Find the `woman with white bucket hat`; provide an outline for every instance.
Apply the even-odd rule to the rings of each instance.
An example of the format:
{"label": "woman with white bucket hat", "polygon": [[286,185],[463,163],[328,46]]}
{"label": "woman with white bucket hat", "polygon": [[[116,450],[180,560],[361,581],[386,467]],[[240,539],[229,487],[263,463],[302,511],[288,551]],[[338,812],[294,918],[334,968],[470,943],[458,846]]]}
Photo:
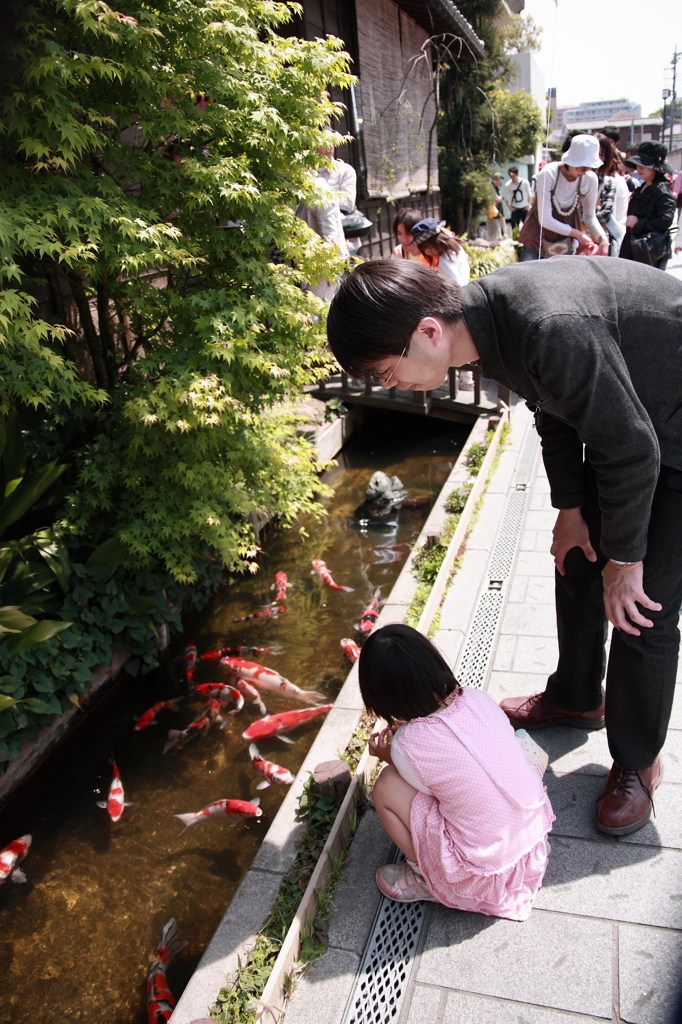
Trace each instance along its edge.
{"label": "woman with white bucket hat", "polygon": [[[538,175],[535,204],[525,222],[519,238],[523,246],[519,259],[525,261],[570,254],[585,245],[592,252],[592,241],[598,246],[595,255],[609,255],[609,238],[595,216],[599,180],[594,172],[601,164],[598,139],[590,135],[575,135],[561,160],[547,164]],[[587,233],[582,229],[585,224]]]}

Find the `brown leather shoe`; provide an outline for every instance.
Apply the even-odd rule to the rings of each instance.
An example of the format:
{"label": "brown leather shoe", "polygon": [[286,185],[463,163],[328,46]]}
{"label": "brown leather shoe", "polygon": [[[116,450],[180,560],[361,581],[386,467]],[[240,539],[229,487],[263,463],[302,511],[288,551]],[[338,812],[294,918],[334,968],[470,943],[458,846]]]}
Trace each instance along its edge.
{"label": "brown leather shoe", "polygon": [[641,828],[649,821],[653,807],[653,795],[662,778],[662,764],[659,756],[651,767],[639,770],[625,769],[614,762],[606,781],[598,794],[596,808],[596,828],[609,835],[626,835]]}
{"label": "brown leather shoe", "polygon": [[580,713],[566,710],[551,702],[543,693],[506,699],[500,702],[500,706],[515,727],[528,730],[545,728],[556,725],[564,725],[587,730],[603,729],[605,723],[604,714],[605,706],[604,702],[594,711]]}

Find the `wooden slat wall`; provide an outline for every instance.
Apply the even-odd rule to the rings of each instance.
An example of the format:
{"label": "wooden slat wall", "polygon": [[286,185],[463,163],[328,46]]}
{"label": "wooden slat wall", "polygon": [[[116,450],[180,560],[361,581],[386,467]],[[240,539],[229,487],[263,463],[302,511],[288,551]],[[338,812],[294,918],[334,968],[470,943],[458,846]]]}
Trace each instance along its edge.
{"label": "wooden slat wall", "polygon": [[432,89],[430,53],[414,66],[412,62],[429,36],[391,0],[356,0],[357,29],[365,156],[367,167],[367,189],[369,197],[400,197],[438,187],[437,152],[435,125],[436,112]]}

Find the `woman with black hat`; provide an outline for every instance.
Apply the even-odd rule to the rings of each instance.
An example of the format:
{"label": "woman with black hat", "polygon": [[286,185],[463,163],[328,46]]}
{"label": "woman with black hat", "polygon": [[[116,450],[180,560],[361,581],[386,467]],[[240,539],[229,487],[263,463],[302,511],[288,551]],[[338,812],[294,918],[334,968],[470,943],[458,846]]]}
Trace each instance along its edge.
{"label": "woman with black hat", "polygon": [[664,270],[671,255],[671,247],[669,231],[673,221],[675,210],[675,202],[665,175],[672,172],[666,160],[668,148],[660,142],[646,141],[639,145],[638,151],[625,160],[627,166],[636,167],[643,182],[630,198],[626,223],[626,232],[619,255],[623,258],[645,263]]}

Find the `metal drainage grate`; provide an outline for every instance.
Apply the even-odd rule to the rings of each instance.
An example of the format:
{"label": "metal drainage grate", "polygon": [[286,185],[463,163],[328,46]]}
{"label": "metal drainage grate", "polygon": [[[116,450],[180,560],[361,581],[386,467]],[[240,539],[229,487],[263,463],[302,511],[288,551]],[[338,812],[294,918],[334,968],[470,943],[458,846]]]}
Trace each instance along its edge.
{"label": "metal drainage grate", "polygon": [[[382,897],[365,953],[341,1024],[389,1024],[398,1020],[409,980],[412,960],[415,954],[424,923],[427,906],[427,902],[399,903]],[[399,852],[395,862],[404,861],[403,855]]]}
{"label": "metal drainage grate", "polygon": [[512,489],[509,495],[499,532],[488,565],[486,578],[478,598],[474,615],[464,640],[455,670],[455,675],[461,684],[468,687],[484,688],[492,656],[499,622],[505,602],[507,583],[511,573],[522,527],[529,495],[528,486],[532,480],[539,448],[539,438],[532,425],[527,432],[522,447]]}

